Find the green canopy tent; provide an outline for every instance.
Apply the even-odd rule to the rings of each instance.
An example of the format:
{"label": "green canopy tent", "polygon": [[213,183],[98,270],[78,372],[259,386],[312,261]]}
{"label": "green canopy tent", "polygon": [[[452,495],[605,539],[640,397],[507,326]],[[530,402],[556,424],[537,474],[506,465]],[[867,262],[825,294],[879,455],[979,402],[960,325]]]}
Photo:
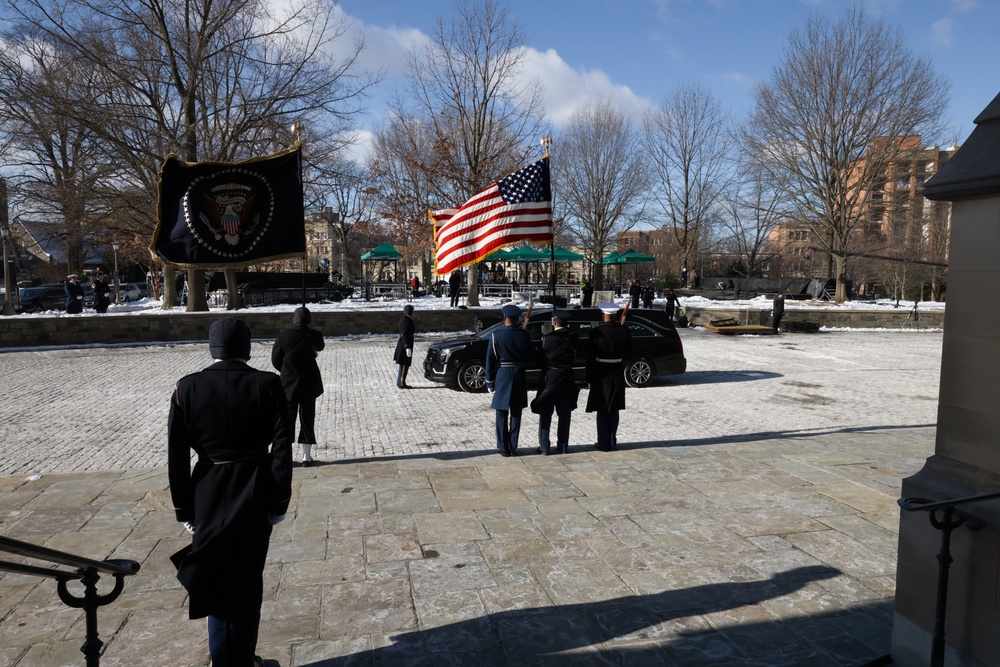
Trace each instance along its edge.
{"label": "green canopy tent", "polygon": [[650,263],[655,262],[655,258],[649,255],[630,249],[621,253],[613,252],[603,258],[603,264],[606,266],[618,266],[619,272],[618,282],[620,286],[623,281],[623,277],[624,267],[628,265]]}
{"label": "green canopy tent", "polygon": [[[505,260],[515,262],[519,264],[524,264],[526,268],[525,273],[530,273],[527,269],[527,265],[534,263],[548,262],[550,258],[549,253],[538,251],[529,245],[525,245],[510,252],[505,256]],[[519,268],[518,277],[521,278],[521,272]]]}
{"label": "green canopy tent", "polygon": [[394,246],[387,242],[363,254],[361,258],[364,267],[365,279],[365,300],[371,300],[371,286],[375,276],[381,276],[390,263],[393,268],[393,281],[400,277],[396,263],[404,257]]}

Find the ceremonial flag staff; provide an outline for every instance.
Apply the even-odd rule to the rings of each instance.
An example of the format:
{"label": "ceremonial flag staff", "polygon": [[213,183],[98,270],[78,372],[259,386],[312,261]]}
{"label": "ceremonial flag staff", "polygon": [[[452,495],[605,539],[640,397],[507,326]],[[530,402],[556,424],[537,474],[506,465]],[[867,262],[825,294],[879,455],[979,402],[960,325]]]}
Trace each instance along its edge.
{"label": "ceremonial flag staff", "polygon": [[[550,245],[550,290],[553,306],[555,306],[556,276],[555,250],[554,221],[553,219],[552,239]],[[545,136],[540,141],[540,145],[544,147],[545,152],[542,159],[547,160],[550,158],[549,149],[553,139],[549,136]]]}
{"label": "ceremonial flag staff", "polygon": [[[304,243],[304,250],[301,263],[301,276],[302,306],[306,308],[306,282],[305,277],[307,266],[308,246]],[[295,146],[301,149],[302,141],[302,134],[304,127],[301,122],[294,122],[290,127],[291,132],[295,135]]]}

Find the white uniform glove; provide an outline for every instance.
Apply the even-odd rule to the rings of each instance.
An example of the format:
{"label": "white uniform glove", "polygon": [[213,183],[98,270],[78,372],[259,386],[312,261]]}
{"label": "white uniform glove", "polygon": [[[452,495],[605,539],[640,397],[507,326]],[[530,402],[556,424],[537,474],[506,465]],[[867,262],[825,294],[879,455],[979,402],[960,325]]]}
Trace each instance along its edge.
{"label": "white uniform glove", "polygon": [[411,348],[407,348],[406,351],[406,356],[409,358],[413,357],[412,356],[412,350]]}
{"label": "white uniform glove", "polygon": [[196,534],[195,533],[195,527],[192,523],[188,522],[183,522],[182,524],[187,531],[188,532],[192,535]]}

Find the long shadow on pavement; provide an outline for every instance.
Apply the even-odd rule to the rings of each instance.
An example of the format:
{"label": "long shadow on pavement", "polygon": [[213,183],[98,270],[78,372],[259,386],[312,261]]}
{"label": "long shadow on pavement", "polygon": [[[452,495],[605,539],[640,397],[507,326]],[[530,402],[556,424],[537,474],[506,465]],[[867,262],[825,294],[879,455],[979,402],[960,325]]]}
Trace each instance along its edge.
{"label": "long shadow on pavement", "polygon": [[[797,665],[816,667],[861,664],[887,652],[891,630],[891,602],[882,602],[818,616],[795,612],[795,600],[818,597],[816,589],[795,596],[813,582],[836,577],[841,572],[825,565],[795,568],[761,581],[716,583],[592,603],[504,611],[434,628],[391,636],[392,644],[382,648],[298,664],[302,667],[342,667],[350,665],[575,665],[724,665],[733,667]],[[756,621],[768,613],[755,605],[791,595],[786,619]],[[702,616],[745,608],[749,611],[722,616],[713,628]],[[323,650],[322,642],[309,650],[314,655]],[[735,621],[744,616],[749,623]]]}

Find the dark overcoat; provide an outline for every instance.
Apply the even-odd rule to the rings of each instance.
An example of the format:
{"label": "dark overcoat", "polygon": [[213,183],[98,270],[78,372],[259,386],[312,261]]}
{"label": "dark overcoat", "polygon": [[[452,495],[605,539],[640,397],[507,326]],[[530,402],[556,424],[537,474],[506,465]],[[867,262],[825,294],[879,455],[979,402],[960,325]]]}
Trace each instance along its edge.
{"label": "dark overcoat", "polygon": [[[399,327],[400,333],[394,353],[394,363],[401,365],[410,365],[412,362],[412,352],[414,344],[415,324],[411,317],[404,315],[400,321]],[[411,353],[407,356],[407,350]]]}
{"label": "dark overcoat", "polygon": [[538,413],[546,412],[554,406],[557,400],[564,400],[572,410],[576,408],[579,391],[574,378],[573,365],[576,354],[575,349],[578,344],[578,335],[571,329],[563,327],[544,335],[541,340],[545,359],[544,384],[531,404],[532,411]]}
{"label": "dark overcoat", "polygon": [[[168,480],[177,520],[194,524],[193,543],[170,558],[178,568],[177,576],[189,593],[189,614],[192,619],[210,615],[222,617],[261,604],[263,587],[262,575],[271,531],[270,515],[284,515],[290,502],[292,474],[291,424],[284,392],[277,374],[257,370],[238,360],[225,360],[179,380],[172,398],[168,418]],[[192,470],[190,462],[191,450],[198,456]]]}
{"label": "dark overcoat", "polygon": [[320,371],[316,360],[319,351],[323,350],[325,345],[321,332],[300,323],[289,329],[280,332],[272,350],[271,361],[274,368],[280,372],[281,383],[289,401],[301,402],[302,399],[316,398],[324,392]]}
{"label": "dark overcoat", "polygon": [[94,292],[94,309],[100,312],[105,312],[110,304],[110,296],[111,288],[109,284],[102,280],[95,280],[92,285]]}
{"label": "dark overcoat", "polygon": [[534,362],[534,349],[530,334],[518,325],[505,325],[492,333],[489,340],[486,358],[486,379],[488,387],[494,389],[491,407],[498,410],[522,409],[528,405],[526,371],[527,366]]}
{"label": "dark overcoat", "polygon": [[609,412],[625,409],[625,383],[623,371],[623,362],[631,356],[631,332],[615,319],[590,330],[586,375],[587,381],[590,386],[586,412]]}
{"label": "dark overcoat", "polygon": [[66,313],[82,313],[83,309],[84,288],[80,284],[67,281],[64,285],[67,300],[66,303]]}

